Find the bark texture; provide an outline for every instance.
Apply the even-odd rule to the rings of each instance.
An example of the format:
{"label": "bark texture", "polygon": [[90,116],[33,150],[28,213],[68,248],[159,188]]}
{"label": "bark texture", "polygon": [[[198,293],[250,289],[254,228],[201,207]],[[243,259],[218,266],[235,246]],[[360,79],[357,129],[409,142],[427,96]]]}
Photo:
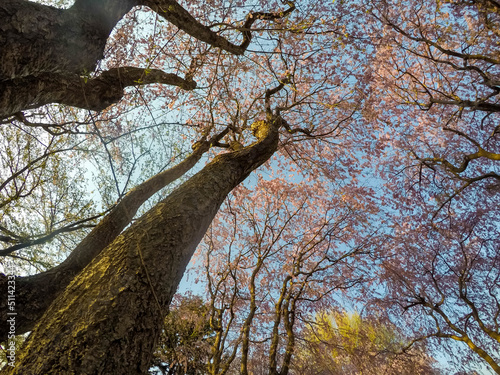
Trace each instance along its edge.
{"label": "bark texture", "polygon": [[175,85],[188,90],[197,87],[191,79],[185,80],[175,75],[156,70],[147,72],[136,68],[112,69],[93,79],[84,78],[95,70],[97,64],[104,56],[105,45],[110,34],[120,19],[135,6],[145,5],[150,7],[163,17],[200,40],[233,53],[242,54],[248,45],[249,40],[241,46],[236,46],[197,21],[175,1],[109,0],[77,0],[71,8],[64,10],[38,4],[23,0],[3,0],[0,4],[0,118],[5,118],[24,110],[38,107],[45,104],[58,103],[99,111],[122,99],[124,87],[152,83],[159,83]]}
{"label": "bark texture", "polygon": [[111,31],[118,21],[135,5],[137,1],[125,0],[104,0],[100,1],[92,0],[79,0],[69,9],[63,10],[22,0],[3,0],[0,7],[0,81],[39,75],[45,73],[81,74],[94,71],[97,62],[102,59],[105,45]]}
{"label": "bark texture", "polygon": [[191,90],[197,87],[193,80],[186,80],[174,74],[167,73],[156,69],[144,69],[132,67],[123,67],[110,70],[93,79],[74,74],[66,74],[44,73],[37,76],[29,76],[0,82],[0,118],[8,117],[26,109],[36,108],[46,104],[57,103],[95,111],[100,111],[121,100],[124,95],[124,87],[137,86],[154,83],[166,84],[179,87],[185,90]]}
{"label": "bark texture", "polygon": [[[99,222],[99,223],[89,234],[72,252],[64,262],[46,272],[30,276],[16,278],[16,303],[17,307],[16,326],[16,333],[21,334],[32,330],[36,322],[40,319],[51,303],[65,288],[78,273],[91,262],[91,260],[116,238],[131,221],[142,204],[154,194],[189,171],[210,147],[212,140],[200,142],[194,152],[183,161],[174,167],[158,174],[129,191],[113,210]],[[7,339],[9,327],[7,323],[8,311],[7,299],[0,299],[0,315],[2,319],[0,326],[0,342]],[[7,277],[0,273],[0,290],[7,290]]]}
{"label": "bark texture", "polygon": [[199,172],[142,217],[108,246],[80,273],[54,302],[37,324],[24,347],[14,370],[4,369],[2,373],[26,374],[143,374],[147,372],[168,305],[181,279],[187,264],[227,194],[275,152],[278,142],[278,130],[281,120],[260,122],[253,127],[259,140],[252,145],[237,151],[220,155]]}

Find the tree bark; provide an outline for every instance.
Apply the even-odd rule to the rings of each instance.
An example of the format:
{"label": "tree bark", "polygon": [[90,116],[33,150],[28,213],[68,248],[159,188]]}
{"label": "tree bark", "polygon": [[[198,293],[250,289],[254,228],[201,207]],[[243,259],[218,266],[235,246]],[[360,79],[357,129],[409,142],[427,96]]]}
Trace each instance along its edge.
{"label": "tree bark", "polygon": [[[93,79],[84,78],[94,71],[99,60],[103,59],[106,42],[111,32],[118,22],[135,6],[148,6],[162,17],[199,40],[234,54],[243,54],[250,43],[251,37],[250,31],[243,32],[242,44],[237,46],[199,22],[175,1],[171,0],[77,0],[71,8],[64,10],[23,0],[3,0],[0,7],[0,118],[5,118],[23,110],[51,103],[59,103],[99,111],[120,100],[125,86],[152,83],[161,83],[172,84],[189,90],[197,87],[191,79],[185,80],[172,74],[154,70],[151,75],[141,74],[140,80],[129,80],[138,74],[131,68],[122,68],[121,77],[113,69]],[[257,19],[272,19],[282,17],[286,12],[258,13],[256,17],[249,17],[247,28]]]}
{"label": "tree bark", "polygon": [[64,10],[23,0],[3,0],[0,6],[0,44],[2,48],[0,52],[0,81],[39,75],[44,73],[79,74],[94,72],[97,62],[103,58],[104,47],[111,32],[118,21],[136,4],[136,0],[77,0],[71,8]]}
{"label": "tree bark", "polygon": [[[154,194],[183,175],[193,167],[210,147],[210,141],[202,141],[190,156],[174,167],[158,174],[141,184],[130,190],[109,214],[104,217],[99,223],[82,241],[72,252],[64,262],[48,271],[31,276],[16,278],[16,334],[22,334],[32,330],[36,322],[40,319],[51,303],[67,286],[75,276],[89,264],[93,258],[115,239],[132,220],[140,206]],[[9,332],[7,299],[0,299],[0,315],[2,319],[0,326],[0,342],[5,341]],[[8,277],[0,273],[0,290],[8,290]]]}
{"label": "tree bark", "polygon": [[153,83],[161,83],[179,87],[185,90],[192,90],[196,88],[196,83],[191,80],[187,80],[172,74],[155,69],[146,69],[131,67],[112,68],[95,78],[82,77],[78,74],[65,74],[47,73],[4,81],[0,81],[0,118],[6,118],[26,109],[36,108],[46,104],[57,103],[95,111],[100,111],[121,100],[124,95],[124,88],[131,86],[140,86]]}
{"label": "tree bark", "polygon": [[191,256],[228,193],[248,176],[250,172],[266,161],[275,152],[278,142],[278,129],[282,120],[262,121],[252,127],[259,140],[252,145],[239,150],[217,156],[204,168],[147,213],[113,241],[80,273],[54,302],[37,324],[23,349],[14,369],[4,368],[3,373],[24,374],[145,374],[148,369],[165,314]]}

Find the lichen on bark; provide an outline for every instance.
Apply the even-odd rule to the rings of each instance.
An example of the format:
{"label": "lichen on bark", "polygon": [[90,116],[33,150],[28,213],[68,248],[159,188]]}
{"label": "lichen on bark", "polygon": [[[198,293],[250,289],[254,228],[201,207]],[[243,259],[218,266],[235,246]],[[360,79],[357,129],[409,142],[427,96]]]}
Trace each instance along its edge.
{"label": "lichen on bark", "polygon": [[227,194],[277,150],[279,121],[266,121],[259,124],[258,141],[240,150],[218,155],[207,165],[139,219],[108,246],[80,273],[54,302],[37,324],[27,341],[13,371],[5,368],[2,373],[19,374],[63,374],[74,373],[97,374],[101,373],[126,374],[144,374],[148,369],[166,311],[191,257]]}

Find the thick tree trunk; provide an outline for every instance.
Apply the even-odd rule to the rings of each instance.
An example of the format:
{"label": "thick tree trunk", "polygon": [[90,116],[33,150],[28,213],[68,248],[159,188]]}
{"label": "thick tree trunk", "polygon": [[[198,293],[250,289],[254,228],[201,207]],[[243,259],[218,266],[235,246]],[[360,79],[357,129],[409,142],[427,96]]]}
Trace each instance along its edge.
{"label": "thick tree trunk", "polygon": [[102,59],[106,42],[116,23],[138,2],[134,0],[77,0],[71,8],[66,10],[58,9],[23,0],[3,0],[0,4],[0,118],[4,118],[22,110],[50,103],[61,103],[96,110],[100,110],[119,100],[122,96],[123,86],[113,85],[106,87],[97,85],[103,81],[95,80],[86,85],[81,75],[93,73],[98,62]]}
{"label": "thick tree trunk", "polygon": [[249,31],[245,31],[242,45],[235,45],[200,23],[174,0],[77,0],[71,8],[64,10],[23,0],[2,0],[0,4],[0,118],[5,118],[23,110],[38,107],[45,104],[58,103],[99,111],[120,100],[125,86],[153,83],[171,84],[187,89],[192,89],[196,86],[191,79],[185,80],[172,74],[159,71],[150,72],[146,75],[125,67],[119,76],[114,69],[94,79],[88,79],[84,77],[94,72],[97,64],[104,56],[104,49],[110,33],[123,16],[135,6],[149,6],[161,16],[189,34],[202,41],[235,54],[243,54],[250,41],[251,35]]}
{"label": "thick tree trunk", "polygon": [[[64,262],[46,272],[30,276],[16,278],[16,334],[22,334],[32,330],[36,322],[40,319],[51,303],[67,286],[75,276],[87,266],[92,260],[96,256],[120,234],[126,226],[130,224],[140,206],[154,194],[183,175],[192,168],[209,148],[211,141],[201,141],[192,154],[176,166],[158,174],[129,191],[111,212],[102,219],[99,223],[89,234],[72,252]],[[2,320],[0,327],[0,342],[6,340],[9,332],[7,299],[0,299],[0,316]],[[0,290],[8,290],[8,277],[0,273]]]}
{"label": "thick tree trunk", "polygon": [[[214,160],[136,222],[100,253],[73,281],[52,305],[37,324],[10,374],[144,374],[148,369],[165,314],[191,256],[228,193],[247,177],[249,173],[267,160],[277,150],[279,121],[260,122],[254,131],[260,141],[241,150],[217,156]],[[2,373],[9,373],[10,368],[5,368]]]}
{"label": "thick tree trunk", "polygon": [[103,58],[104,47],[111,32],[116,24],[137,2],[133,0],[79,0],[69,9],[63,10],[23,0],[3,0],[0,5],[0,81],[39,75],[44,73],[80,74],[93,72],[98,61]]}

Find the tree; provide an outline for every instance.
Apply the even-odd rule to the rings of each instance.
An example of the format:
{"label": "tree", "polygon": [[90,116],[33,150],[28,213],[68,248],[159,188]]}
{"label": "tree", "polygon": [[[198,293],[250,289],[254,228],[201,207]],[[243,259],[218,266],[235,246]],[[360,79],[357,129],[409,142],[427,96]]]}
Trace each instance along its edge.
{"label": "tree", "polygon": [[[89,266],[80,273],[48,309],[31,334],[14,373],[18,371],[66,372],[73,368],[85,372],[99,371],[125,373],[133,371],[142,372],[148,369],[160,324],[188,261],[226,194],[269,154],[265,153],[268,149],[272,152],[276,146],[277,129],[263,122],[259,134],[263,137],[256,144],[233,154],[222,154],[162,202],[136,222],[93,259]],[[33,346],[39,346],[42,340],[59,336],[59,350],[55,352],[47,346],[47,354],[33,358]],[[74,336],[77,331],[83,336],[80,344],[87,349],[75,347]],[[122,346],[122,339],[128,344],[127,351],[121,353],[114,345]],[[220,179],[230,186],[221,190]],[[68,322],[64,329],[59,325],[60,320]],[[49,352],[58,357],[49,361]],[[78,289],[87,291],[83,295]],[[61,337],[64,331],[67,339]]]}
{"label": "tree", "polygon": [[[47,133],[77,139],[84,124],[94,129],[90,135],[99,140],[110,163],[119,202],[83,239],[63,263],[42,273],[16,279],[16,333],[32,331],[11,373],[143,373],[148,369],[164,316],[188,261],[227,194],[277,151],[281,131],[291,144],[301,138],[329,137],[337,130],[331,121],[321,127],[315,122],[328,111],[350,118],[352,109],[339,106],[345,98],[333,92],[342,83],[329,80],[331,66],[323,67],[319,73],[302,62],[321,64],[307,40],[307,35],[317,36],[321,23],[287,19],[296,6],[288,1],[283,8],[266,2],[273,12],[251,12],[245,15],[235,6],[216,19],[194,8],[189,12],[173,1],[105,1],[79,0],[66,10],[24,1],[10,0],[1,5],[3,59],[1,66],[2,115],[9,126],[24,128],[36,127]],[[169,84],[185,90],[195,90],[194,75],[204,67],[208,70],[201,77],[207,84],[201,88],[202,95],[179,99],[193,106],[184,109],[200,121],[192,133],[198,136],[192,155],[175,167],[154,176],[123,194],[112,161],[120,156],[117,150],[110,151],[109,135],[119,138],[123,134],[120,130],[126,123],[125,100],[109,108],[126,94],[124,88],[154,83]],[[129,47],[121,43],[134,33],[131,26],[141,15],[133,6],[145,6],[183,31],[178,40],[171,69],[185,72],[184,79],[150,65],[139,68],[131,66],[108,67],[110,63],[119,64],[125,53],[101,64],[103,71],[97,69],[107,42],[114,42],[109,51]],[[141,204],[162,187],[187,171],[210,147],[222,147],[230,151],[216,156],[203,169],[137,220],[133,218]],[[274,21],[278,28],[266,32],[278,36],[245,65],[236,57],[244,53],[252,41],[253,25],[257,22]],[[80,112],[59,107],[74,118],[64,124],[57,123],[62,116],[28,111],[48,103],[58,103],[100,113],[87,112],[85,119]],[[9,256],[17,250],[46,241],[58,234],[57,229],[38,237],[40,241],[25,240],[6,228],[6,243],[18,238],[19,246],[8,246],[2,255]],[[235,85],[245,76],[236,74],[239,68],[251,79],[263,65],[265,74],[258,74],[260,82],[249,82],[249,90],[240,96]],[[220,34],[228,34],[233,30],[239,31],[242,43],[236,44]],[[36,159],[20,170],[30,172],[47,164]],[[304,128],[291,126],[284,116],[288,111],[298,124],[308,118]],[[110,34],[117,23],[128,14],[122,33]],[[17,186],[21,173],[14,171],[9,181]],[[150,99],[159,89],[153,88],[140,99]],[[14,202],[24,197],[23,192],[15,189]],[[291,35],[289,44],[281,36],[282,31]],[[2,301],[2,313],[9,311],[7,301]],[[175,94],[164,94],[175,106]],[[1,281],[5,287],[11,279],[5,274]],[[212,24],[205,27],[195,16]],[[93,226],[96,217],[84,219]],[[223,9],[214,3],[215,14]],[[29,193],[39,188],[36,182]],[[250,132],[257,140],[252,144]],[[9,328],[4,326],[3,339]],[[332,104],[340,107],[331,111]],[[194,124],[184,120],[186,126]]]}
{"label": "tree", "polygon": [[306,330],[303,341],[294,364],[294,373],[323,374],[434,374],[438,373],[433,367],[434,360],[421,348],[405,353],[401,352],[405,345],[405,339],[394,326],[389,325],[374,317],[361,317],[358,313],[336,312],[332,311],[328,312],[323,311],[316,315]]}
{"label": "tree", "polygon": [[193,375],[205,373],[208,361],[213,334],[208,317],[208,309],[200,296],[187,296],[181,297],[179,301],[172,302],[169,313],[166,318],[160,341],[160,345],[155,355],[154,365],[161,370],[163,374],[173,375],[176,374],[186,374]]}
{"label": "tree", "polygon": [[[214,336],[207,373],[212,375],[235,374],[289,374],[298,343],[302,338],[302,330],[308,319],[308,314],[336,300],[341,293],[355,288],[364,281],[363,264],[372,249],[368,241],[356,243],[356,234],[371,229],[367,214],[369,203],[362,201],[351,201],[340,195],[346,186],[334,192],[313,180],[307,185],[274,180],[262,181],[255,188],[237,187],[221,208],[199,250],[205,259],[197,271],[197,276],[207,288],[206,298]],[[366,211],[355,211],[366,203]]]}
{"label": "tree", "polygon": [[[498,260],[495,244],[477,237],[478,227],[469,222],[463,224],[456,232],[446,231],[423,232],[420,228],[413,236],[413,243],[403,243],[386,254],[387,258],[384,264],[384,278],[387,282],[389,294],[379,301],[391,314],[395,323],[399,325],[402,320],[410,320],[412,334],[416,342],[426,339],[436,338],[428,344],[433,345],[443,351],[446,346],[454,353],[453,342],[463,343],[471,350],[461,355],[465,368],[473,368],[481,363],[478,359],[484,360],[494,371],[498,371],[498,332],[497,325],[498,317],[497,292],[498,278],[496,268]],[[398,263],[398,259],[407,258],[404,265]],[[426,249],[424,253],[416,255],[418,249]],[[405,233],[406,239],[410,235]]]}
{"label": "tree", "polygon": [[[374,113],[382,133],[381,141],[394,151],[381,170],[383,176],[392,178],[386,189],[393,225],[381,248],[382,269],[381,284],[389,290],[387,295],[378,294],[392,313],[394,322],[411,322],[412,336],[421,338],[440,338],[429,342],[442,350],[447,342],[455,353],[453,341],[464,344],[463,362],[467,369],[485,361],[495,373],[500,373],[498,354],[498,199],[499,166],[498,119],[498,36],[499,7],[496,1],[431,1],[405,2],[380,1],[371,4],[370,15],[379,23],[375,32],[380,62],[374,72],[373,101],[387,103]],[[392,138],[388,130],[401,135]]]}
{"label": "tree", "polygon": [[[337,262],[342,256],[322,260],[345,266],[336,286],[353,278],[372,281],[346,295],[353,304],[370,301],[372,295],[410,340],[440,338],[433,347],[457,336],[472,349],[470,353],[498,372],[498,230],[498,38],[498,4],[494,1],[345,1],[225,2],[220,0],[182,5],[172,0],[77,0],[67,10],[20,0],[5,0],[0,7],[0,35],[1,199],[0,238],[3,258],[23,268],[30,276],[16,277],[16,333],[32,331],[12,373],[144,373],[148,369],[166,312],[187,263],[227,196],[255,170],[260,170],[245,184],[262,186],[277,194],[276,185],[292,181],[318,190],[302,190],[316,200],[307,204],[319,211],[335,201],[335,212],[349,205],[346,249],[373,249],[366,257],[348,257],[357,263]],[[290,262],[283,266],[301,279],[289,280],[275,319],[260,327],[277,327],[288,359],[295,340],[293,307],[310,264]],[[251,246],[254,257],[234,264],[258,269],[254,280],[259,280],[266,268],[254,268],[269,250]],[[287,213],[300,209],[300,200],[284,194]],[[343,217],[341,213],[315,226],[323,230]],[[242,372],[252,351],[242,344]],[[242,325],[241,338],[249,337],[253,324]],[[267,224],[265,233],[278,237],[279,228]],[[161,188],[182,177],[169,195]],[[6,290],[13,275],[1,275],[0,283]],[[252,306],[244,312],[251,324],[257,310]],[[1,324],[1,338],[8,338],[10,326]],[[256,213],[262,207],[259,195],[252,199]],[[87,185],[89,170],[95,171],[96,183]],[[270,210],[252,220],[274,219]],[[0,302],[3,317],[9,310],[8,299]],[[192,167],[200,160],[206,165],[194,174]],[[99,203],[92,200],[93,184],[99,192]],[[224,219],[217,219],[220,232],[225,232]],[[289,360],[282,360],[281,371],[287,372]],[[260,295],[246,294],[256,305]],[[269,368],[278,372],[278,364],[272,359]]]}

